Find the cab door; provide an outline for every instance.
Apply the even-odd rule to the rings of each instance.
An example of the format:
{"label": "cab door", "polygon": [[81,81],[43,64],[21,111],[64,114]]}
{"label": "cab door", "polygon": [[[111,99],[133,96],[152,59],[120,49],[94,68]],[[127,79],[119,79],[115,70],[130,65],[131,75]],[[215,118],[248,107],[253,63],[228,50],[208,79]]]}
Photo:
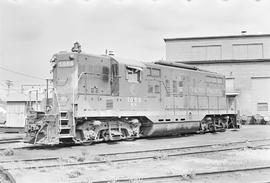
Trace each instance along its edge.
{"label": "cab door", "polygon": [[110,74],[110,61],[108,58],[91,56],[82,56],[79,61],[78,75],[79,79],[79,85],[78,87],[79,91],[78,91],[80,95],[111,95]]}
{"label": "cab door", "polygon": [[111,91],[111,95],[114,96],[119,96],[119,67],[117,62],[113,60],[111,60],[111,72],[110,79]]}

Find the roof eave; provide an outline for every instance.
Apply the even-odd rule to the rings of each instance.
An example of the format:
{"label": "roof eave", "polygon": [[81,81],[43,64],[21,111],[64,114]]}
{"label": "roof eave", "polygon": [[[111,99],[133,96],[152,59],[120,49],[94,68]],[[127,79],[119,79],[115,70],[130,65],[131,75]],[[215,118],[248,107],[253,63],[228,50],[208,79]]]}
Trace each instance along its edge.
{"label": "roof eave", "polygon": [[238,38],[254,38],[259,37],[257,38],[262,37],[270,37],[270,34],[251,34],[247,35],[243,34],[245,35],[235,35],[219,36],[211,36],[195,37],[188,37],[172,38],[164,38],[164,42],[172,41],[189,40],[195,40],[212,39],[221,39]]}

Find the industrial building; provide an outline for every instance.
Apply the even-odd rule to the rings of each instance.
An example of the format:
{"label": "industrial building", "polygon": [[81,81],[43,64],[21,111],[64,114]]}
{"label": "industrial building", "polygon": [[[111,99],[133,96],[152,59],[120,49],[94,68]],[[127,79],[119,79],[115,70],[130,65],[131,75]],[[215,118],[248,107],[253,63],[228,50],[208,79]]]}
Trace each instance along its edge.
{"label": "industrial building", "polygon": [[220,73],[225,75],[226,79],[226,85],[227,107],[228,111],[238,111],[244,120],[251,116],[263,116],[268,122],[270,114],[270,44],[270,34],[258,34],[256,35],[243,35],[221,36],[197,37],[173,38],[168,38],[164,39],[166,46],[166,60],[179,62],[194,65],[202,69]]}
{"label": "industrial building", "polygon": [[25,123],[25,119],[27,115],[27,112],[31,109],[40,110],[40,107],[41,101],[40,97],[34,99],[32,95],[32,100],[29,100],[29,96],[26,95],[22,93],[12,93],[8,96],[7,101],[7,113],[5,126],[10,127],[24,127]]}

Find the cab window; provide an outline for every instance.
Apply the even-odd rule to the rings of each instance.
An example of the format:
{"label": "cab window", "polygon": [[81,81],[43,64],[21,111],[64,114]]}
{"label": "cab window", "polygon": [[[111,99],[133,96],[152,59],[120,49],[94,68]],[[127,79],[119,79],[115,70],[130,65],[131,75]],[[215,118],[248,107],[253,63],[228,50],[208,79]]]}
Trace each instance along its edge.
{"label": "cab window", "polygon": [[138,67],[126,67],[126,78],[128,81],[129,82],[141,82],[141,71],[142,69]]}

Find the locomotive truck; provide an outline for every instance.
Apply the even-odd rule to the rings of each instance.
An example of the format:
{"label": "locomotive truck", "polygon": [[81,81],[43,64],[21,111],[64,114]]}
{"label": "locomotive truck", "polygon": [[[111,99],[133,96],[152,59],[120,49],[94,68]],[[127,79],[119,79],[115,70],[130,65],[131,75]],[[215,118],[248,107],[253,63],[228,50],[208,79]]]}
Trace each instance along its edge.
{"label": "locomotive truck", "polygon": [[51,60],[53,77],[53,103],[44,111],[31,111],[26,120],[25,130],[26,134],[25,141],[34,144],[87,143],[103,141],[111,141],[125,139],[133,139],[141,137],[176,135],[186,133],[223,131],[227,128],[233,128],[238,127],[237,113],[229,113],[226,107],[225,88],[225,80],[224,76],[213,72],[205,71],[189,65],[165,61],[147,62],[139,62],[134,60],[118,58],[111,55],[97,55],[82,53],[76,49],[71,52],[60,52],[54,55]]}

